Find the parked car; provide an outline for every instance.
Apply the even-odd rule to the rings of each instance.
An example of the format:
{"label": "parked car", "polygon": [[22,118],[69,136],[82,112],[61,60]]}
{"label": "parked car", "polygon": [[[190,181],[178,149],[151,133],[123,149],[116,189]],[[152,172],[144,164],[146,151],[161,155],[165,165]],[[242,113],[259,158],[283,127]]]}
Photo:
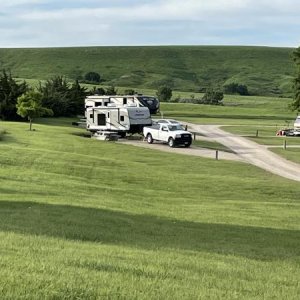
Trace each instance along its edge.
{"label": "parked car", "polygon": [[153,120],[155,123],[162,124],[177,124],[182,125],[179,121],[172,119],[157,119]]}
{"label": "parked car", "polygon": [[156,119],[152,120],[153,122],[153,124],[166,124],[175,125],[179,125],[181,126],[183,130],[187,131],[187,125],[184,125],[180,122],[176,120],[172,119]]}

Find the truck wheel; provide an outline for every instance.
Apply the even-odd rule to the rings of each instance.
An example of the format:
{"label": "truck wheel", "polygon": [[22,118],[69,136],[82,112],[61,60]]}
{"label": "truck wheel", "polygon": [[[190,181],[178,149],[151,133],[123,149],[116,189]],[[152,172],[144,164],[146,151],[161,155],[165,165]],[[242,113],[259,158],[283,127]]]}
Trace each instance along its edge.
{"label": "truck wheel", "polygon": [[149,133],[147,136],[147,141],[150,145],[151,144],[153,143],[153,139],[151,134]]}
{"label": "truck wheel", "polygon": [[168,141],[168,145],[171,147],[174,147],[175,145],[175,144],[174,140],[171,136]]}

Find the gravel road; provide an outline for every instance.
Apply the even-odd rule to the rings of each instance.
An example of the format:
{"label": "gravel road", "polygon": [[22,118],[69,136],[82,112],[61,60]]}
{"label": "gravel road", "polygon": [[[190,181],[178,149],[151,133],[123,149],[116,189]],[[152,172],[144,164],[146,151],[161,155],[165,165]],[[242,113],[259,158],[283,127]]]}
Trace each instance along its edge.
{"label": "gravel road", "polygon": [[222,130],[216,125],[202,125],[188,124],[190,131],[194,131],[199,133],[203,135],[224,145],[235,152],[241,159],[256,166],[283,177],[297,181],[300,181],[300,165],[296,163],[289,161],[274,153],[268,150],[266,146],[260,145],[245,138],[226,132]]}

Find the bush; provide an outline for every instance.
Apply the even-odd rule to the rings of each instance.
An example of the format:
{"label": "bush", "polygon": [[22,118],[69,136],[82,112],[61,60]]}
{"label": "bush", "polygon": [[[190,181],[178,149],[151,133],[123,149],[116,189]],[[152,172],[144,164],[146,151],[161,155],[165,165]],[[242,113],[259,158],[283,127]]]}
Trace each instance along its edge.
{"label": "bush", "polygon": [[124,92],[125,95],[133,95],[137,93],[132,89],[126,89]]}
{"label": "bush", "polygon": [[0,142],[2,140],[4,135],[7,133],[6,130],[2,129],[0,129]]}
{"label": "bush", "polygon": [[249,95],[248,89],[246,85],[235,83],[229,83],[231,84],[224,85],[224,92],[227,94],[234,94],[245,95]]}
{"label": "bush", "polygon": [[212,89],[214,88],[208,88],[206,92],[201,100],[203,101],[203,104],[218,105],[223,105],[222,101],[224,97],[224,93],[218,90]]}
{"label": "bush", "polygon": [[171,88],[166,86],[163,86],[159,88],[157,92],[157,96],[159,100],[159,101],[164,102],[170,101],[170,100],[172,97],[172,90]]}
{"label": "bush", "polygon": [[106,95],[117,95],[117,91],[114,86],[109,86],[111,87],[108,87],[106,91]]}
{"label": "bush", "polygon": [[100,74],[99,74],[95,72],[89,72],[85,74],[84,78],[86,82],[95,83],[100,83],[100,78],[101,80]]}

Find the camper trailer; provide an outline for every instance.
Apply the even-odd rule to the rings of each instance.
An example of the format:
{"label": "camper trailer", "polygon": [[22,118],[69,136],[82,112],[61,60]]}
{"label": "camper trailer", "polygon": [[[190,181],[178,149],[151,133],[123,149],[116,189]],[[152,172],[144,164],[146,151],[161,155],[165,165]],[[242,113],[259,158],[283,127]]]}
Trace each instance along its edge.
{"label": "camper trailer", "polygon": [[92,96],[87,96],[85,100],[85,109],[87,109],[93,107],[105,107],[109,105],[110,104],[116,104],[116,106],[121,106],[125,107],[130,106],[134,104],[138,107],[147,107],[152,115],[159,111],[159,102],[156,98],[151,96],[135,95],[131,95],[119,96],[121,95],[107,96],[94,95]]}
{"label": "camper trailer", "polygon": [[114,103],[108,103],[108,106],[104,106],[86,107],[86,129],[92,132],[103,131],[108,131],[117,132],[120,136],[124,136],[128,133],[139,133],[143,131],[143,127],[151,125],[152,121],[148,107],[138,107],[134,104],[128,105],[126,107],[122,106],[118,106]]}

